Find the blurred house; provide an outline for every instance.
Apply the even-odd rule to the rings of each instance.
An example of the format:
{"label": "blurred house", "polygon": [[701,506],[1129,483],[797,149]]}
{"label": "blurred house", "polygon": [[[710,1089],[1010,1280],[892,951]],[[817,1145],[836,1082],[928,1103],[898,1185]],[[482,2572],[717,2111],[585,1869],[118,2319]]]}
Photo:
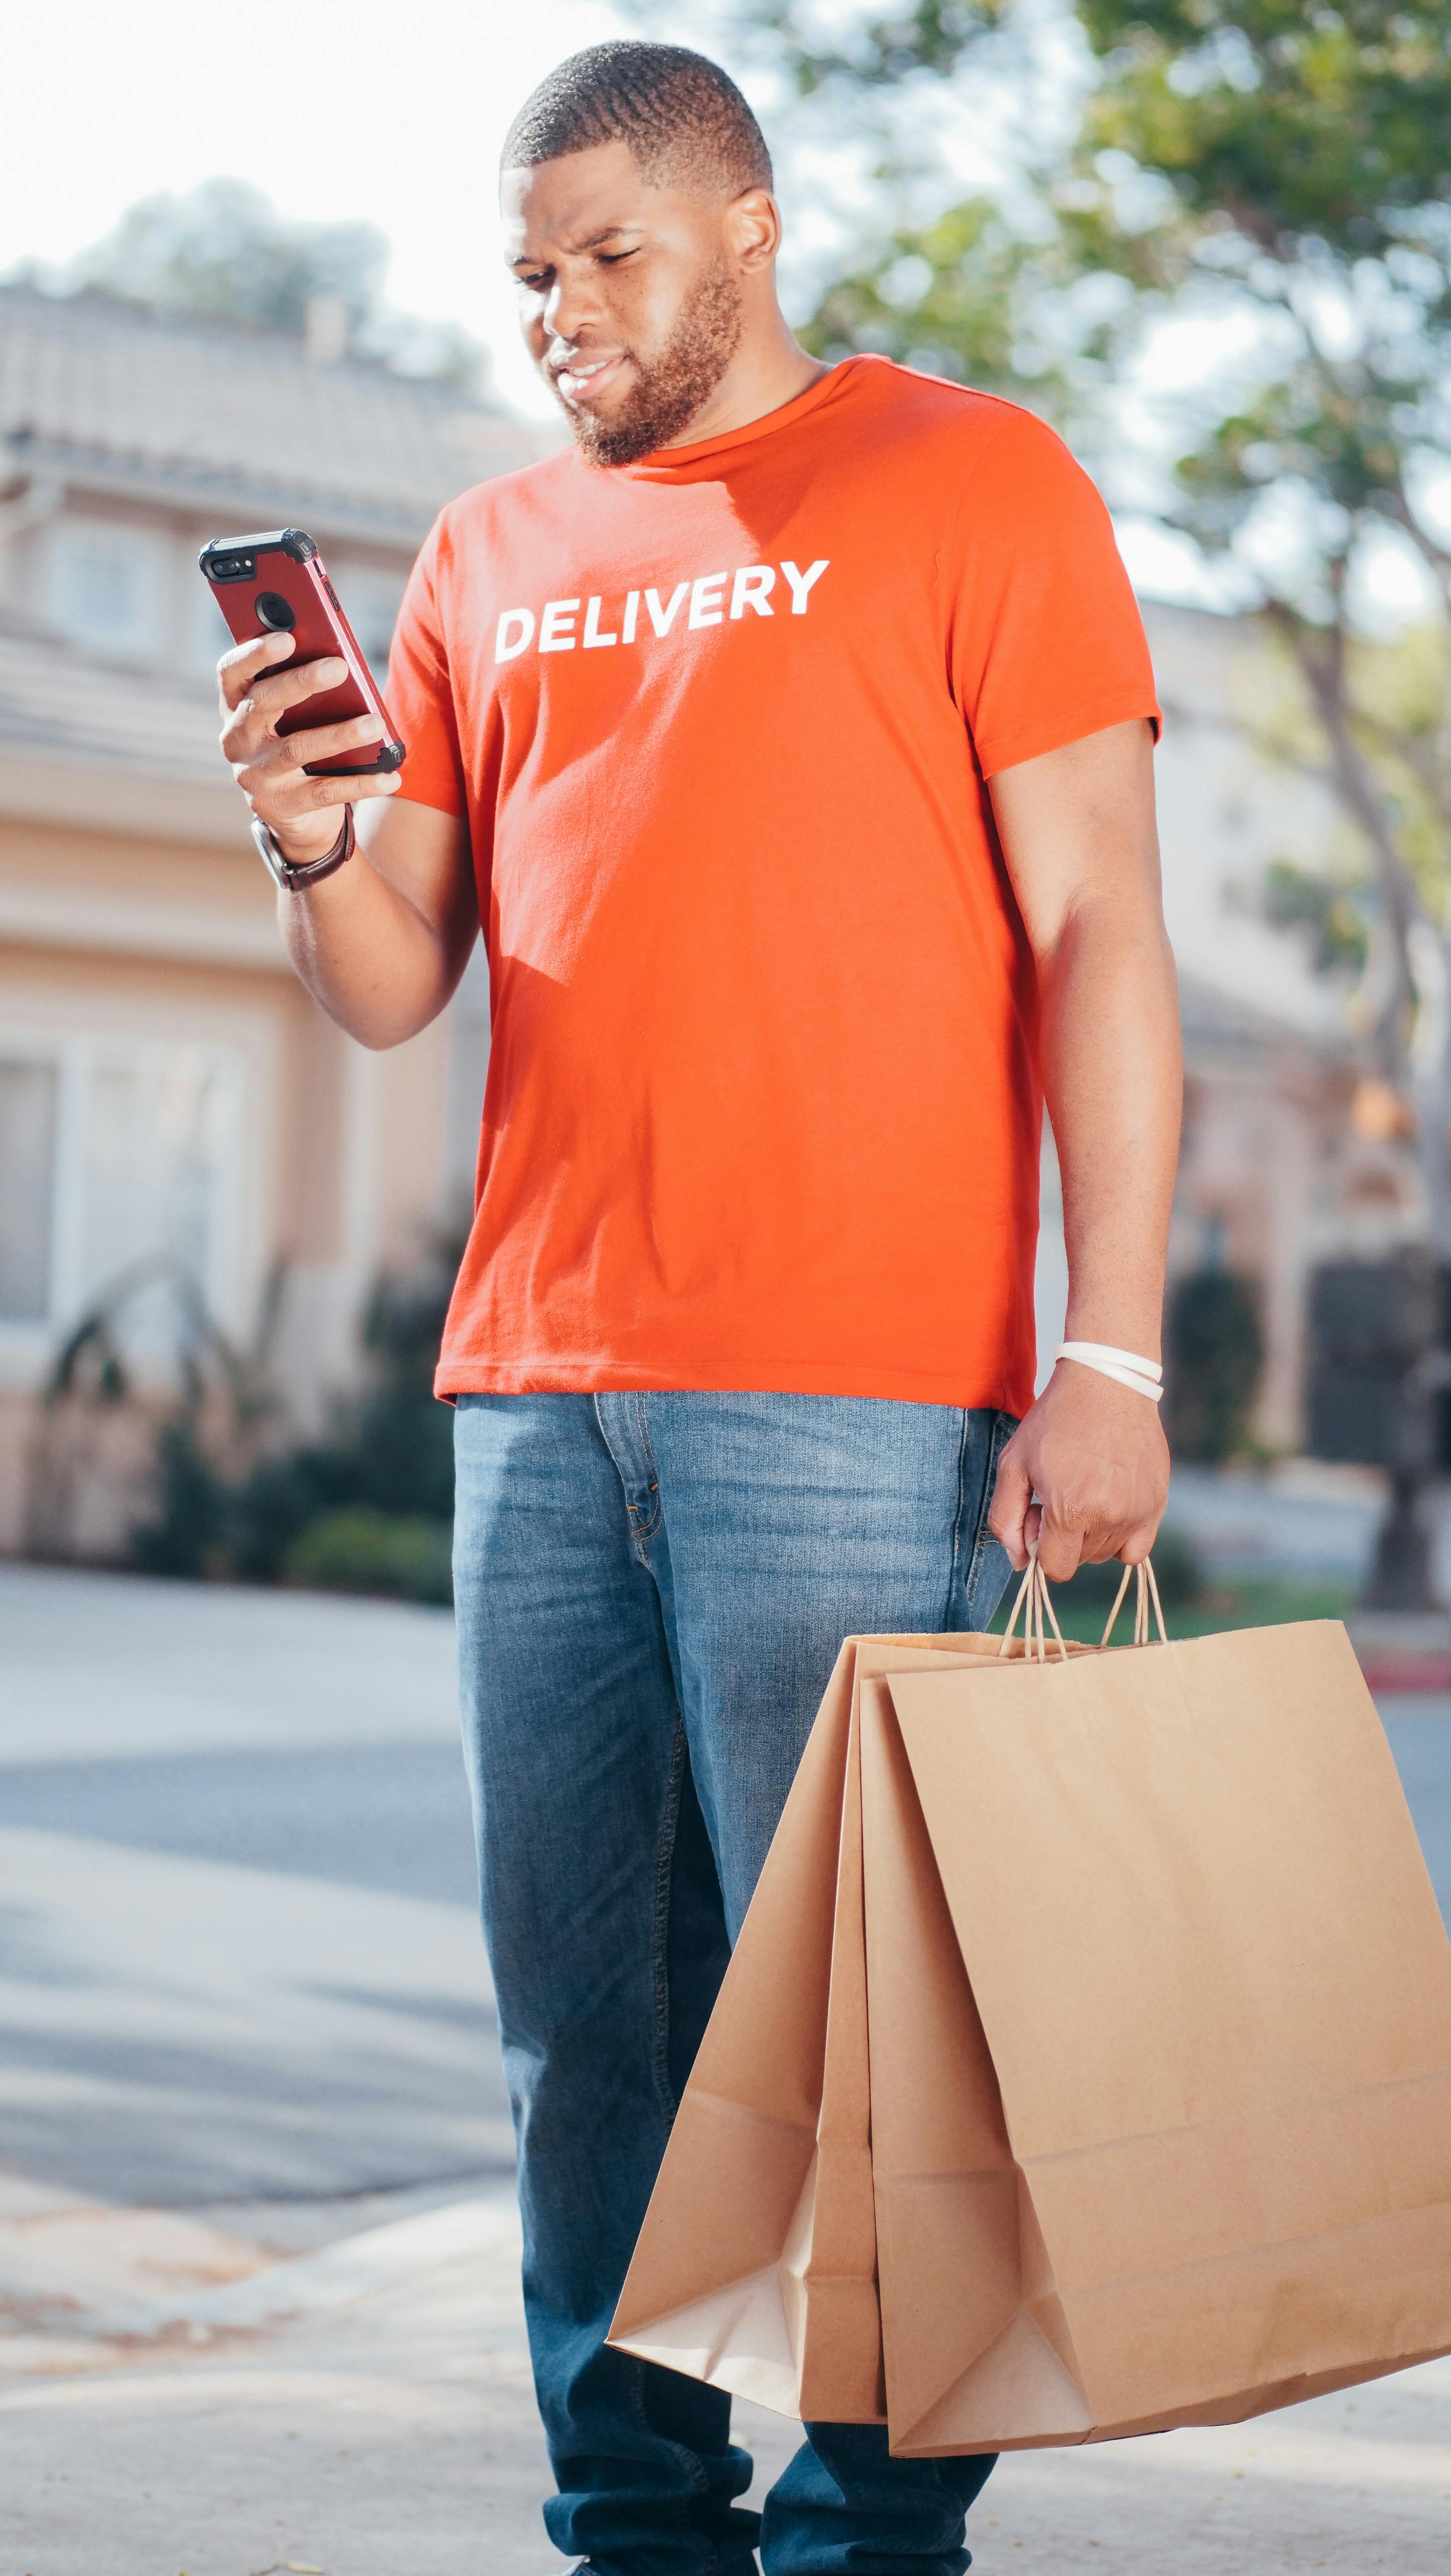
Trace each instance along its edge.
{"label": "blurred house", "polygon": [[[1171,1240],[1171,1274],[1213,1264],[1246,1274],[1258,1287],[1267,1355],[1254,1428],[1269,1447],[1294,1450],[1304,1438],[1305,1309],[1309,1270],[1329,1257],[1376,1260],[1424,1232],[1425,1210],[1413,1158],[1404,1143],[1365,1116],[1364,1061],[1346,1027],[1344,984],[1314,973],[1305,941],[1265,921],[1261,896],[1266,868],[1279,859],[1322,874],[1346,833],[1331,790],[1316,777],[1272,761],[1257,739],[1256,704],[1270,677],[1263,643],[1249,621],[1147,602],[1143,607],[1166,723],[1156,766],[1166,916],[1180,976],[1186,1066],[1185,1130]],[[1050,1150],[1045,1173],[1044,1245],[1039,1278],[1040,1357],[1050,1368],[1066,1287],[1057,1174]]]}
{"label": "blurred house", "polygon": [[354,1367],[353,1324],[366,1281],[467,1189],[486,1041],[477,977],[439,1026],[388,1057],[360,1050],[321,1015],[284,966],[271,893],[218,753],[213,664],[227,637],[195,562],[207,537],[296,523],[316,534],[367,655],[380,671],[412,555],[442,502],[472,481],[528,463],[550,441],[544,434],[444,384],[409,379],[285,338],[145,312],[96,295],[64,299],[0,288],[0,1550],[22,1544],[33,1395],[63,1334],[108,1286],[162,1252],[197,1280],[216,1319],[242,1347],[255,1334],[269,1279],[281,1279],[276,1358],[288,1395],[304,1415]]}

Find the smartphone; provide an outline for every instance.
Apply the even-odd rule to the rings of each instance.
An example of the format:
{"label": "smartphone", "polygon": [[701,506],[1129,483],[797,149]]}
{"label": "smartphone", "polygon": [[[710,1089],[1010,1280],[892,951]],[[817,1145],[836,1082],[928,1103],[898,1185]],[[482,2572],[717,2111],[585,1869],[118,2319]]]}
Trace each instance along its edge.
{"label": "smartphone", "polygon": [[282,736],[372,713],[385,725],[385,736],[371,757],[362,758],[363,746],[305,764],[305,775],[363,776],[398,770],[406,753],[342,609],[314,540],[302,530],[291,529],[210,541],[199,555],[199,564],[236,642],[247,642],[266,632],[290,632],[296,644],[285,668],[333,656],[347,663],[347,678],[286,711],[276,729]]}

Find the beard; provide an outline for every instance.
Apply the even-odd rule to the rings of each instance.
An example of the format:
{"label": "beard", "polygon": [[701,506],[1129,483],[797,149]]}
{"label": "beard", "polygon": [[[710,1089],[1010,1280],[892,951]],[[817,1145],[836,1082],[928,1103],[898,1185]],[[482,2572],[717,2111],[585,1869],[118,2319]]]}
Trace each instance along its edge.
{"label": "beard", "polygon": [[562,402],[577,442],[589,464],[605,467],[630,465],[668,444],[685,429],[720,382],[739,345],[742,331],[742,295],[737,281],[722,266],[704,275],[683,308],[667,342],[657,356],[648,360],[632,353],[636,379],[622,404],[607,419]]}

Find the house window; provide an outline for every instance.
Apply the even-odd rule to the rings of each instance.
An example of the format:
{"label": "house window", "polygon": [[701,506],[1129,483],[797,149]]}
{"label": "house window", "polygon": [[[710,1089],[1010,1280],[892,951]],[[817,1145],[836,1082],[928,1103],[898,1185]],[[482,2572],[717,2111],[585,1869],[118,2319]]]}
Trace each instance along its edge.
{"label": "house window", "polygon": [[234,1208],[239,1176],[238,1070],[231,1050],[207,1046],[77,1037],[0,1055],[0,1324],[66,1328],[93,1303],[125,1288],[134,1309],[127,1337],[137,1357],[163,1356],[175,1332],[178,1290],[214,1315],[226,1309]]}
{"label": "house window", "polygon": [[344,612],[372,672],[381,685],[385,679],[389,652],[402,597],[403,583],[391,577],[370,572],[345,572],[333,575]]}
{"label": "house window", "polygon": [[148,531],[100,522],[61,521],[50,538],[47,591],[50,618],[65,634],[101,652],[161,657],[167,645],[164,566],[155,539]]}
{"label": "house window", "polygon": [[57,1064],[0,1058],[0,1322],[45,1322],[50,1312],[53,1257],[54,1195],[59,1083]]}
{"label": "house window", "polygon": [[211,675],[223,653],[231,649],[234,640],[209,585],[198,579],[191,595],[190,630],[190,660],[194,668]]}

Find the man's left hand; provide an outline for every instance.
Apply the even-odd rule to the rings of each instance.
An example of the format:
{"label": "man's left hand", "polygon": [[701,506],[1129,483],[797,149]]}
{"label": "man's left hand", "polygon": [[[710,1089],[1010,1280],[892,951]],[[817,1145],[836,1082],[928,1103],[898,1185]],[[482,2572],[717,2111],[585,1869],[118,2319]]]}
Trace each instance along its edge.
{"label": "man's left hand", "polygon": [[1133,1565],[1149,1555],[1168,1498],[1169,1453],[1156,1404],[1098,1372],[1072,1362],[1061,1362],[1002,1454],[988,1525],[1019,1572],[1026,1566],[1030,1549],[1036,1542],[1042,1571],[1053,1581],[1067,1581],[1081,1564],[1120,1558]]}

